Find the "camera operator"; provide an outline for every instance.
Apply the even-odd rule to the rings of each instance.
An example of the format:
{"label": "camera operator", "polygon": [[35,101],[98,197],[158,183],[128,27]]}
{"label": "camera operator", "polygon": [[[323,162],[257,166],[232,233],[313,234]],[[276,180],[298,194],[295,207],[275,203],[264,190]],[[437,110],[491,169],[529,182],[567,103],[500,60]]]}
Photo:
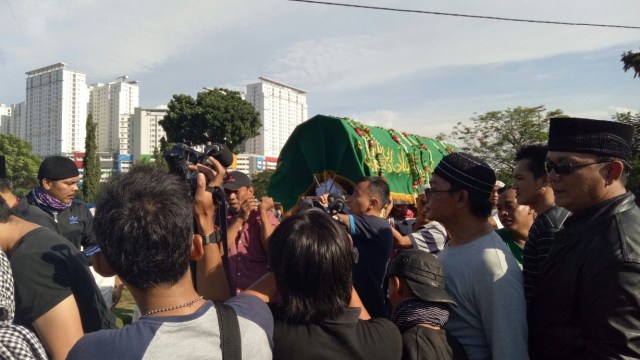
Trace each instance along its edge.
{"label": "camera operator", "polygon": [[254,189],[248,176],[240,171],[233,171],[228,174],[223,185],[227,198],[229,214],[227,220],[228,257],[229,261],[228,271],[231,283],[232,293],[237,294],[246,289],[268,272],[268,259],[267,255],[268,239],[276,226],[278,225],[278,221],[271,210],[274,206],[274,200],[269,197],[262,197],[259,202],[254,195]]}

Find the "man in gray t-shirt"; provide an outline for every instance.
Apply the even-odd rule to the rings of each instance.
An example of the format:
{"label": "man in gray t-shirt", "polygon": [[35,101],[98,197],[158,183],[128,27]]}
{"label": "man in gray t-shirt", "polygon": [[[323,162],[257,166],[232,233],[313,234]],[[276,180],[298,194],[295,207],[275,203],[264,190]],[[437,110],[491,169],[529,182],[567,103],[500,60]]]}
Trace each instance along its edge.
{"label": "man in gray t-shirt", "polygon": [[[198,169],[208,175],[199,174],[197,190],[192,201],[187,186],[177,177],[149,167],[134,168],[129,173],[112,178],[104,187],[103,195],[96,207],[95,226],[97,239],[109,265],[130,289],[143,316],[135,323],[119,330],[102,331],[87,335],[80,339],[69,353],[68,359],[111,359],[115,358],[166,359],[222,358],[221,342],[241,343],[242,358],[259,359],[271,359],[272,349],[273,318],[267,305],[255,295],[241,294],[225,302],[237,316],[240,340],[233,337],[232,322],[219,324],[216,308],[199,294],[206,294],[210,299],[226,299],[229,292],[221,262],[219,238],[213,219],[215,212],[212,195],[205,190],[221,186],[225,170],[214,158],[208,158],[216,165],[216,172],[203,166]],[[190,260],[200,260],[206,250],[208,264],[197,263],[199,293],[194,288],[189,264]],[[194,213],[200,236],[194,235],[192,226]]]}
{"label": "man in gray t-shirt", "polygon": [[451,315],[445,329],[460,341],[469,359],[528,359],[527,346],[527,326],[522,274],[513,256],[493,229],[488,220],[491,209],[489,198],[495,182],[495,172],[482,160],[467,153],[453,153],[443,158],[434,171],[427,194],[430,210],[428,217],[443,224],[449,234],[449,242],[437,256],[445,272],[446,288],[458,306],[451,309]]}

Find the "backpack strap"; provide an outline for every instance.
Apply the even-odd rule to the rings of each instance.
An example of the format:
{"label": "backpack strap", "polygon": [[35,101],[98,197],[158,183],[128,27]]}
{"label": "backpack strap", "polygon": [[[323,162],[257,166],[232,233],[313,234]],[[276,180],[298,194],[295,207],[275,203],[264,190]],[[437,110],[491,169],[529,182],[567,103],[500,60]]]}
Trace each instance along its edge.
{"label": "backpack strap", "polygon": [[218,321],[222,354],[222,360],[241,360],[242,356],[240,330],[237,315],[232,307],[223,303],[213,302],[216,310]]}

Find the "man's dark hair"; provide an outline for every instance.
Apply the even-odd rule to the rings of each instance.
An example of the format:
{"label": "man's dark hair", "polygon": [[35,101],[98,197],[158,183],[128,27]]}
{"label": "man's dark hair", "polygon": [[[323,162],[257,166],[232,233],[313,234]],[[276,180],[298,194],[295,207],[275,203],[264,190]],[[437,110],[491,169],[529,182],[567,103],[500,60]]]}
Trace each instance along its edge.
{"label": "man's dark hair", "polygon": [[505,185],[505,186],[497,190],[497,193],[500,194],[501,194],[507,191],[508,190],[513,189],[513,185],[509,184],[510,185]]}
{"label": "man's dark hair", "polygon": [[521,147],[516,153],[515,157],[515,161],[528,160],[528,167],[529,171],[533,174],[536,179],[541,177],[547,174],[545,167],[546,158],[548,150],[547,145],[539,144],[534,144]]}
{"label": "man's dark hair", "polygon": [[491,214],[494,205],[490,202],[490,198],[485,194],[473,191],[469,191],[466,189],[461,189],[452,185],[450,192],[460,191],[467,190],[471,214],[479,218],[484,219],[488,218]]}
{"label": "man's dark hair", "polygon": [[390,191],[388,183],[381,177],[373,176],[365,177],[359,182],[367,181],[369,183],[367,187],[371,194],[379,200],[381,208],[384,209],[387,204],[388,204],[390,196]]}
{"label": "man's dark hair", "polygon": [[0,223],[5,223],[7,222],[9,218],[13,213],[11,209],[6,202],[2,196],[0,196]]}
{"label": "man's dark hair", "polygon": [[193,232],[192,202],[188,187],[174,175],[167,174],[151,167],[135,167],[127,174],[115,176],[104,187],[101,199],[97,202],[94,223],[95,234],[103,253],[114,271],[127,283],[139,289],[148,289],[161,284],[173,285],[179,281],[187,271],[189,264]]}
{"label": "man's dark hair", "polygon": [[278,289],[283,297],[283,316],[286,321],[297,323],[317,323],[324,320],[337,318],[349,304],[351,296],[352,272],[354,257],[352,245],[345,230],[323,211],[313,209],[287,218],[275,228],[269,243],[269,262],[275,277]]}

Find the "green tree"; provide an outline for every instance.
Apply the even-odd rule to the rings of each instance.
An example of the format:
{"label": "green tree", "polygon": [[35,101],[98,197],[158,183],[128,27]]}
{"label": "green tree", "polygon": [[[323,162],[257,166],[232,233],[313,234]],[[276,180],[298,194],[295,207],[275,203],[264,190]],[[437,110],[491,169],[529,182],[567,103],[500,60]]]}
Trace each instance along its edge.
{"label": "green tree", "polygon": [[82,195],[83,200],[89,202],[96,202],[100,186],[101,172],[100,164],[97,149],[96,136],[97,124],[93,121],[91,112],[87,115],[86,125],[85,154],[83,159],[84,169]]}
{"label": "green tree", "polygon": [[37,175],[40,164],[42,161],[40,157],[31,153],[32,149],[32,145],[27,141],[20,138],[14,135],[10,135],[0,134],[0,154],[5,156],[7,171],[7,177],[12,183],[12,188],[14,193],[19,196],[25,195],[34,187],[38,185]]}
{"label": "green tree", "polygon": [[271,178],[275,171],[270,169],[268,169],[257,173],[253,175],[252,180],[252,184],[254,188],[254,193],[257,198],[264,196],[268,196],[268,186]]}
{"label": "green tree", "polygon": [[153,153],[152,156],[153,161],[152,162],[153,166],[159,169],[164,171],[168,171],[168,165],[165,160],[162,152],[161,151],[158,147],[154,147]]}
{"label": "green tree", "polygon": [[171,142],[184,142],[194,144],[205,144],[209,142],[219,142],[224,143],[233,151],[235,147],[246,140],[259,135],[260,122],[259,114],[250,103],[242,99],[239,92],[226,89],[216,88],[215,89],[199,92],[195,100],[191,95],[175,94],[168,105],[169,110],[166,116],[160,122],[167,134],[167,140]]}
{"label": "green tree", "polygon": [[634,71],[634,78],[640,77],[640,52],[635,53],[631,51],[626,51],[621,56],[621,62],[623,62],[623,69],[626,73],[629,69]]}
{"label": "green tree", "polygon": [[628,160],[631,170],[626,187],[631,190],[640,190],[640,111],[633,115],[630,111],[624,113],[616,113],[612,118],[617,121],[631,125],[634,127],[634,134],[632,146],[632,157]]}
{"label": "green tree", "polygon": [[166,141],[164,135],[160,140],[160,147],[155,147],[152,156],[154,166],[163,171],[166,172],[169,170],[168,164],[165,159],[164,155],[167,151],[171,149],[172,145]]}
{"label": "green tree", "polygon": [[547,111],[543,105],[536,107],[519,107],[496,111],[490,111],[484,114],[471,117],[471,125],[460,122],[453,128],[450,138],[461,142],[459,149],[473,154],[485,160],[496,172],[498,179],[506,183],[512,183],[512,174],[515,153],[522,146],[538,143],[547,143],[549,119],[553,117],[560,117],[567,116],[560,110]]}

